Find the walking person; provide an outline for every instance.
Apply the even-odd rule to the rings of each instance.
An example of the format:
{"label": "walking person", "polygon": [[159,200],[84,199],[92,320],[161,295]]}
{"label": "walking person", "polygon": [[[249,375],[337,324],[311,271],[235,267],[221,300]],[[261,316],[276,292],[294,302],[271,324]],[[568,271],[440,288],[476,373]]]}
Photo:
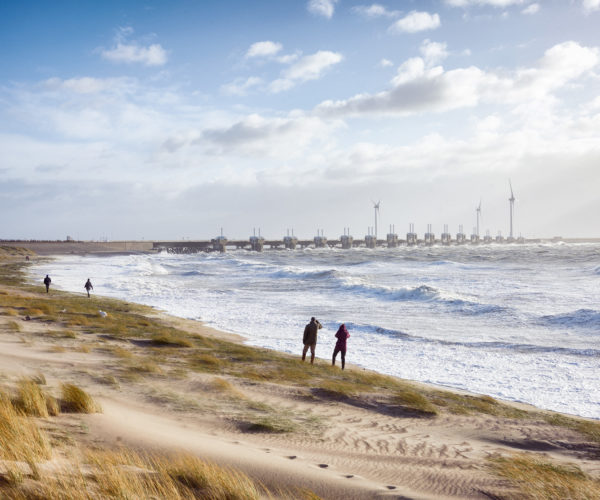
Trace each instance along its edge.
{"label": "walking person", "polygon": [[341,324],[335,336],[338,339],[335,346],[332,358],[332,366],[335,366],[335,362],[338,351],[341,355],[342,371],[345,367],[345,358],[347,347],[347,340],[350,336],[345,324]]}
{"label": "walking person", "polygon": [[311,351],[311,364],[314,364],[315,352],[317,337],[318,330],[322,328],[321,323],[314,317],[312,317],[310,323],[305,326],[303,337],[303,342],[304,346],[302,356],[302,361],[304,361],[309,347]]}
{"label": "walking person", "polygon": [[85,290],[86,288],[88,298],[90,298],[90,290],[93,290],[93,286],[89,278],[88,278],[84,286]]}
{"label": "walking person", "polygon": [[44,284],[46,288],[46,292],[49,293],[49,289],[51,282],[51,278],[48,276],[50,275],[46,275],[43,281]]}

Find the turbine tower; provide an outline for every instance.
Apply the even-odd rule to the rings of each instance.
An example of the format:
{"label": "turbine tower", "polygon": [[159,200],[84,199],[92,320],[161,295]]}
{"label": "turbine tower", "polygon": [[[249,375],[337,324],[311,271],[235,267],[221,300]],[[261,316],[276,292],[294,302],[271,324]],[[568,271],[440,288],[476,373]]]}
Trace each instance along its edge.
{"label": "turbine tower", "polygon": [[374,231],[375,241],[377,241],[377,222],[379,214],[380,202],[379,200],[376,204],[373,200],[375,220]]}
{"label": "turbine tower", "polygon": [[476,233],[479,238],[480,232],[480,226],[481,208],[481,199],[479,205],[476,209],[477,223],[477,229]]}
{"label": "turbine tower", "polygon": [[512,241],[513,238],[513,224],[514,204],[515,198],[513,193],[512,186],[510,179],[509,180],[509,184],[511,193],[511,197],[509,198],[510,206],[510,236],[509,236]]}

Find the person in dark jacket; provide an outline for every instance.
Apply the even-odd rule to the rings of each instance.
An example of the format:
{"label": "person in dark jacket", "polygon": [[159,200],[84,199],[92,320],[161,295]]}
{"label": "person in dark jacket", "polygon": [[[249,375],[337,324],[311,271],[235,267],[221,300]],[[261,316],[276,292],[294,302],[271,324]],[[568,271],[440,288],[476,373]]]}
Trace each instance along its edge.
{"label": "person in dark jacket", "polygon": [[311,350],[311,364],[314,364],[316,342],[317,342],[317,331],[323,327],[318,320],[314,317],[312,317],[310,323],[305,326],[303,337],[303,341],[304,347],[302,355],[302,360],[304,361],[309,347]]}
{"label": "person in dark jacket", "polygon": [[84,286],[85,290],[86,288],[88,299],[90,296],[90,290],[93,290],[93,287],[91,282],[89,278],[88,278]]}
{"label": "person in dark jacket", "polygon": [[43,281],[44,284],[46,288],[46,292],[49,293],[49,288],[51,283],[51,279],[48,274],[46,276]]}
{"label": "person in dark jacket", "polygon": [[338,351],[341,355],[342,371],[345,367],[345,358],[347,347],[347,340],[350,336],[345,324],[341,324],[335,336],[337,339],[332,358],[332,366],[335,366],[335,361]]}

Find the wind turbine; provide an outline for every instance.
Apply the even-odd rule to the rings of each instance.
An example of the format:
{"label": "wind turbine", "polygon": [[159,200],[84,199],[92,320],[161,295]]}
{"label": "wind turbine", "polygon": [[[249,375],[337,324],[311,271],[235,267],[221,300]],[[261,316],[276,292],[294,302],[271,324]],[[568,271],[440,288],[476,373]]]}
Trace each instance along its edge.
{"label": "wind turbine", "polygon": [[509,180],[509,184],[511,193],[511,197],[509,198],[510,206],[510,236],[509,236],[512,241],[513,238],[513,224],[514,204],[515,198],[513,193],[512,186],[510,179]]}
{"label": "wind turbine", "polygon": [[477,229],[476,233],[479,238],[480,230],[480,226],[481,208],[481,199],[479,205],[476,209],[477,221]]}
{"label": "wind turbine", "polygon": [[375,222],[374,231],[375,241],[377,241],[377,222],[379,214],[380,205],[380,201],[379,201],[376,203],[372,200],[374,206],[375,218]]}

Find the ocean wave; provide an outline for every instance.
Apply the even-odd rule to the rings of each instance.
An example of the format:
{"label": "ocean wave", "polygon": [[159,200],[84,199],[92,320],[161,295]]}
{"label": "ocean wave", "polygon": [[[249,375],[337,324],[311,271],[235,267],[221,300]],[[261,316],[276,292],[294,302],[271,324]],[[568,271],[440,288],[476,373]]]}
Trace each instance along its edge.
{"label": "ocean wave", "polygon": [[342,287],[346,290],[356,294],[361,294],[382,300],[397,301],[437,302],[449,306],[456,312],[468,315],[476,315],[500,313],[506,312],[506,308],[501,306],[490,304],[481,303],[452,293],[442,291],[434,287],[427,285],[421,285],[416,287],[400,288],[396,288],[380,285],[373,285],[366,283],[361,278],[355,278],[347,277],[342,279]]}
{"label": "ocean wave", "polygon": [[333,269],[310,271],[286,267],[286,268],[270,272],[268,277],[279,279],[285,279],[289,278],[298,279],[315,279],[334,278],[339,277],[339,273],[337,270]]}
{"label": "ocean wave", "polygon": [[540,319],[542,323],[552,326],[566,327],[570,327],[574,326],[581,327],[600,328],[600,311],[589,309],[580,309],[575,311],[559,314],[542,316]]}
{"label": "ocean wave", "polygon": [[491,350],[498,350],[511,351],[515,353],[536,354],[555,354],[588,357],[600,357],[600,350],[591,348],[584,349],[560,347],[561,346],[548,346],[497,341],[477,341],[473,342],[463,341],[456,341],[413,335],[403,331],[364,325],[358,329],[368,332],[385,335],[397,338],[403,341],[416,342],[469,349],[481,350],[483,352],[488,352]]}
{"label": "ocean wave", "polygon": [[194,276],[213,276],[216,274],[214,273],[210,273],[197,270],[192,270],[190,271],[185,271],[178,274],[181,276],[187,277]]}

